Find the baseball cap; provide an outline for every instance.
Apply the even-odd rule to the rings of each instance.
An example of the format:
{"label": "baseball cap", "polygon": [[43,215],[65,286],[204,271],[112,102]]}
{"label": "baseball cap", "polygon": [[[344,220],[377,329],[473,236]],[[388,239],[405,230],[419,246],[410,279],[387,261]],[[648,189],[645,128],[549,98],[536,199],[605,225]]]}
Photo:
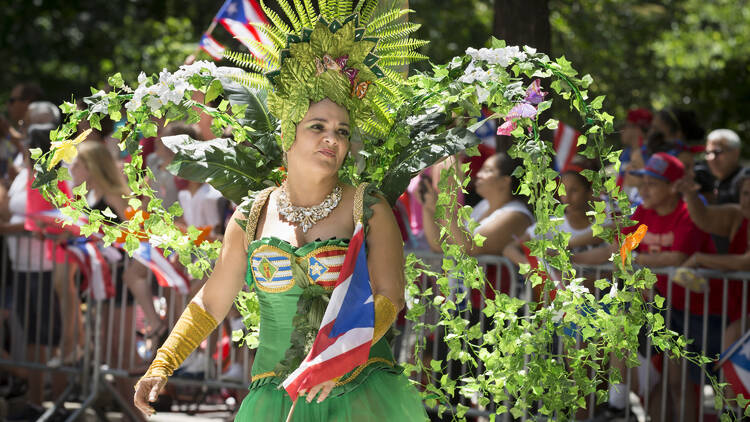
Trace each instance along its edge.
{"label": "baseball cap", "polygon": [[638,126],[645,130],[650,126],[653,117],[652,113],[648,110],[643,108],[636,108],[629,111],[627,115],[626,121],[630,123]]}
{"label": "baseball cap", "polygon": [[661,179],[671,183],[676,181],[684,176],[684,166],[681,161],[674,156],[663,152],[659,152],[652,155],[648,160],[643,169],[635,170],[630,172],[631,174],[640,175],[646,175]]}

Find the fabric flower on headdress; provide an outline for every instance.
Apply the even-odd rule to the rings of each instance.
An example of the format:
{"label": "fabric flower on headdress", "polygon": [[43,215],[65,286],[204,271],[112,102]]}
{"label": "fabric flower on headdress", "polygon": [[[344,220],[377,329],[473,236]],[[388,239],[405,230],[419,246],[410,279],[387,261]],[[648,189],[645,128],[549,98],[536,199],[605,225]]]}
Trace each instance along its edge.
{"label": "fabric flower on headdress", "polygon": [[353,7],[353,2],[319,2],[320,16],[308,1],[293,8],[286,2],[279,2],[291,27],[273,11],[262,4],[263,9],[273,25],[253,24],[273,42],[272,46],[260,44],[252,40],[243,40],[265,53],[254,56],[233,54],[228,57],[240,65],[248,68],[252,71],[235,77],[237,81],[253,88],[269,88],[268,110],[281,121],[281,147],[287,151],[294,141],[297,125],[305,115],[310,104],[327,98],[346,109],[349,114],[351,125],[365,135],[375,138],[385,137],[393,123],[392,113],[403,100],[399,87],[404,79],[400,69],[393,69],[427,57],[414,51],[428,42],[409,39],[408,35],[418,29],[420,25],[399,22],[399,18],[412,11],[395,9],[373,16],[378,0],[361,0]]}

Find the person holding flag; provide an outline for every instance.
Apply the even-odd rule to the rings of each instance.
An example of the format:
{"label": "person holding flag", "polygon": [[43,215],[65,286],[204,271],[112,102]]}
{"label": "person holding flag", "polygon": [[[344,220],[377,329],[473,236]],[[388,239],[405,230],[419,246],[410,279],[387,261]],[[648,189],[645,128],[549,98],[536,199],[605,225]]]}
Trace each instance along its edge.
{"label": "person holding flag", "polygon": [[[322,16],[317,16],[315,9],[291,11],[296,32],[283,37],[292,54],[281,55],[277,67],[266,74],[273,88],[268,95],[268,110],[281,120],[280,144],[285,156],[286,182],[257,193],[235,212],[225,234],[222,250],[210,277],[186,309],[136,388],[133,402],[146,416],[154,412],[147,402],[154,402],[173,372],[227,314],[244,283],[256,291],[260,306],[260,338],[251,373],[250,390],[236,416],[236,421],[415,421],[427,419],[422,401],[394,359],[385,335],[404,305],[404,261],[401,234],[387,201],[369,185],[350,186],[339,180],[339,172],[350,151],[350,137],[354,132],[371,133],[375,109],[390,101],[379,84],[402,84],[402,74],[378,66],[377,62],[393,55],[403,55],[407,34],[379,44],[375,38],[362,37],[368,23],[377,22],[376,0],[362,0],[354,7],[343,2],[333,8],[321,7]],[[260,32],[277,34],[291,29],[267,27]],[[372,138],[363,137],[365,150]],[[311,70],[311,78],[299,69]]]}

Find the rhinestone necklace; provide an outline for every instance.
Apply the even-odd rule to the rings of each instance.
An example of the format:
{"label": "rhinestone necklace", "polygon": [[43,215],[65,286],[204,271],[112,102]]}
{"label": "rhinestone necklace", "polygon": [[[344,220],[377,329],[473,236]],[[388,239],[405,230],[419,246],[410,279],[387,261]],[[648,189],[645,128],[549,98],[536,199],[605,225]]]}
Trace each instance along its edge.
{"label": "rhinestone necklace", "polygon": [[300,207],[292,205],[289,200],[287,194],[287,186],[284,184],[278,196],[277,205],[280,214],[289,222],[300,225],[304,233],[305,233],[316,223],[329,215],[331,212],[340,203],[342,188],[337,185],[334,189],[320,204],[310,207]]}

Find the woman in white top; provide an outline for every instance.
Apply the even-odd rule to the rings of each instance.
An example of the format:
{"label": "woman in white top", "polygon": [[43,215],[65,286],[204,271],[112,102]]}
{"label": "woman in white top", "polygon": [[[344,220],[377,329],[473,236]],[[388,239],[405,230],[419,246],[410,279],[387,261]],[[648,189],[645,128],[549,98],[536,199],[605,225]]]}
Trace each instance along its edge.
{"label": "woman in white top", "polygon": [[[470,217],[480,224],[473,232],[487,238],[481,246],[476,245],[458,225],[457,208],[447,214],[451,229],[448,241],[462,246],[467,254],[472,255],[492,254],[501,255],[505,246],[515,238],[521,236],[534,221],[533,215],[519,196],[515,194],[520,183],[512,174],[516,167],[521,165],[521,161],[512,159],[504,153],[499,153],[490,157],[485,161],[477,174],[475,183],[476,191],[483,199],[474,209]],[[422,196],[424,233],[431,249],[437,252],[441,251],[440,229],[435,219],[435,211],[438,191],[429,183],[424,183]]]}

